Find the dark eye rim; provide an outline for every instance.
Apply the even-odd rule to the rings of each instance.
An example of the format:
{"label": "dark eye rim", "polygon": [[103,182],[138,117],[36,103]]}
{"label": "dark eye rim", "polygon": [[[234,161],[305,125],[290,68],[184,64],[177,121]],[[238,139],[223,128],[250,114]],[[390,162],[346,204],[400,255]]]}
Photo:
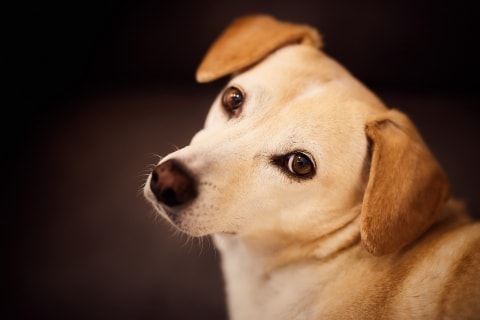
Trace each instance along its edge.
{"label": "dark eye rim", "polygon": [[[314,177],[316,173],[316,164],[313,158],[310,153],[302,150],[294,150],[296,151],[289,152],[285,154],[273,156],[271,159],[271,162],[289,176],[301,180],[305,180],[310,179]],[[303,174],[297,174],[289,170],[288,163],[290,158],[297,155],[305,156],[309,160],[312,165],[312,169],[309,173]]]}
{"label": "dark eye rim", "polygon": [[[239,115],[244,104],[245,103],[246,95],[243,89],[238,86],[234,85],[232,85],[225,88],[222,93],[221,102],[223,109],[227,112],[230,117],[234,117]],[[241,97],[241,101],[239,101],[236,105],[232,106],[228,104],[227,98],[230,98],[227,95],[230,90],[237,90]]]}

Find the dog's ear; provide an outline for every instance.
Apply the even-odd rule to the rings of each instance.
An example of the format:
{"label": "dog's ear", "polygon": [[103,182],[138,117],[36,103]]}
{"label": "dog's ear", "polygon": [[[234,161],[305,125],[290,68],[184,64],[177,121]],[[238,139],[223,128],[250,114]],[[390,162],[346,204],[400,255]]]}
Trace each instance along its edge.
{"label": "dog's ear", "polygon": [[299,43],[321,48],[321,38],[316,30],[306,25],[294,24],[285,22],[281,22],[268,15],[249,15],[234,20],[230,26],[222,33],[212,45],[198,68],[196,74],[196,78],[198,82],[209,82],[224,76],[241,70],[258,62],[276,49],[288,44]]}
{"label": "dog's ear", "polygon": [[396,110],[390,110],[366,123],[366,134],[371,144],[371,158],[370,171],[363,202],[361,216],[361,237],[365,247],[371,253],[378,256],[394,252],[416,239],[433,223],[449,194],[449,186],[446,176],[410,120],[402,113]]}

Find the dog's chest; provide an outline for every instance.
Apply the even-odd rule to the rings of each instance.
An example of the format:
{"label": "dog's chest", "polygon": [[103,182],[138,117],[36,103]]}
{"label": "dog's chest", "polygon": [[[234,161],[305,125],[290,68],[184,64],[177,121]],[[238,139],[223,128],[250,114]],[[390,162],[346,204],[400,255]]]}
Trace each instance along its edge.
{"label": "dog's chest", "polygon": [[328,270],[323,276],[314,267],[307,264],[295,265],[284,267],[272,272],[267,271],[254,256],[250,254],[238,243],[217,243],[218,247],[222,253],[222,268],[226,282],[228,306],[232,320],[249,319],[312,319],[319,308],[318,300],[321,289],[329,283]]}
{"label": "dog's chest", "polygon": [[[223,267],[224,274],[227,285],[227,289],[229,308],[232,315],[232,319],[291,319],[296,318],[307,310],[312,301],[308,301],[314,296],[314,288],[318,287],[318,279],[316,281],[317,285],[313,285],[307,270],[297,270],[293,275],[287,268],[280,272],[276,272],[272,274],[264,273],[253,262],[246,259],[242,259],[232,258],[232,255],[227,255],[224,260]],[[309,318],[306,314],[305,319]]]}

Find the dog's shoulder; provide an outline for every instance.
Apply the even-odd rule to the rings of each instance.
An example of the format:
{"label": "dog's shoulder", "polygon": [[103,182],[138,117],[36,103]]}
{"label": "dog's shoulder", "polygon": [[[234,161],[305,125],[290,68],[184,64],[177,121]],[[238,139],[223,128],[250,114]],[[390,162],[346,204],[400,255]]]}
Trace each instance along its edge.
{"label": "dog's shoulder", "polygon": [[464,248],[462,251],[469,251],[469,248],[478,250],[480,243],[480,221],[473,219],[464,202],[456,199],[450,198],[443,208],[438,219],[426,234],[426,237],[430,237],[438,241],[446,241],[456,247],[457,245],[459,249]]}
{"label": "dog's shoulder", "polygon": [[446,282],[443,294],[441,308],[447,319],[478,319],[480,315],[480,280],[480,222],[476,221],[459,227],[457,232],[459,244],[459,257],[455,262]]}
{"label": "dog's shoulder", "polygon": [[416,310],[416,306],[429,305],[425,302],[431,301],[432,314],[437,313],[446,319],[473,319],[480,314],[480,305],[477,301],[480,297],[480,221],[473,220],[462,202],[450,199],[446,204],[439,218],[425,234],[398,254],[393,269],[397,275],[402,275],[403,280],[396,290],[403,298],[393,300],[399,303],[393,309],[415,310],[419,315],[423,310]]}
{"label": "dog's shoulder", "polygon": [[420,256],[428,261],[431,256],[435,256],[444,252],[451,257],[442,262],[443,265],[450,263],[455,264],[463,259],[463,256],[478,255],[480,251],[480,222],[473,219],[463,202],[455,199],[449,199],[442,210],[437,220],[425,233],[422,237],[405,248],[406,253],[416,256]]}

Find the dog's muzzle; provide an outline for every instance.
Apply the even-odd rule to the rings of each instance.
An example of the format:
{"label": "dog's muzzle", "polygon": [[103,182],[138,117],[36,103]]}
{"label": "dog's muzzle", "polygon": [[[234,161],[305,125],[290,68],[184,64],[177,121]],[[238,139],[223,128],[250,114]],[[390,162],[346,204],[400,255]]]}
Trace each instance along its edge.
{"label": "dog's muzzle", "polygon": [[160,164],[154,168],[151,174],[150,187],[158,202],[170,207],[179,206],[185,204],[194,199],[197,195],[197,189],[196,182],[192,176],[178,160],[170,159]]}

